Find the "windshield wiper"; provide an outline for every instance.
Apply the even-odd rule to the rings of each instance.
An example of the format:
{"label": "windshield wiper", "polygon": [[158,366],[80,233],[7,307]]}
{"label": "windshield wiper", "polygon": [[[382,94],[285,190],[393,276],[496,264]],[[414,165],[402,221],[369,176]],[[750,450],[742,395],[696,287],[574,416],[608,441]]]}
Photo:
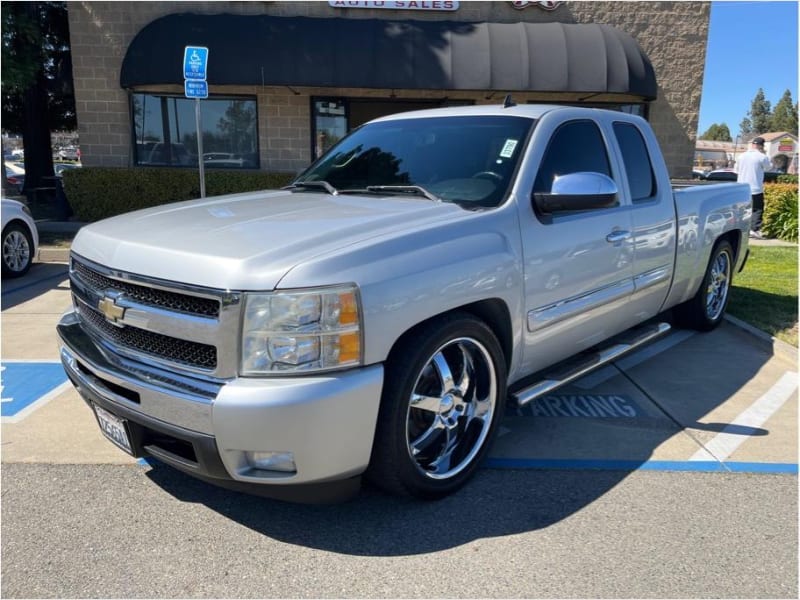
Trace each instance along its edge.
{"label": "windshield wiper", "polygon": [[334,196],[339,194],[339,192],[336,188],[326,181],[304,181],[300,182],[296,182],[281,189],[290,190],[301,188],[321,189]]}
{"label": "windshield wiper", "polygon": [[365,188],[368,192],[381,192],[405,194],[412,194],[422,196],[430,200],[438,202],[442,201],[440,198],[419,185],[372,185]]}

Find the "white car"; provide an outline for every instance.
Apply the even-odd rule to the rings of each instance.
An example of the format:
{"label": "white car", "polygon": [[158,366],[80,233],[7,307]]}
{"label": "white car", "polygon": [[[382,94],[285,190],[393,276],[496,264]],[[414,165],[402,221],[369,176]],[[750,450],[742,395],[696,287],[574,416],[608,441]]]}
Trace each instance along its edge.
{"label": "white car", "polygon": [[35,255],[39,240],[38,232],[29,208],[22,203],[15,200],[2,198],[2,278],[8,278],[19,277],[25,274],[30,268]]}

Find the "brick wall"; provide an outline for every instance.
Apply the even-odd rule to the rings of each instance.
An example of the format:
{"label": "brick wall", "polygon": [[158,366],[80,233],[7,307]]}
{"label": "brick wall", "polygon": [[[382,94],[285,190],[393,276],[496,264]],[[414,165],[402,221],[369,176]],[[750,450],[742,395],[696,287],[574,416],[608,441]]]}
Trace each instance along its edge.
{"label": "brick wall", "polygon": [[[634,36],[653,64],[659,85],[659,99],[650,106],[650,121],[658,137],[673,177],[688,176],[692,163],[704,69],[710,3],[699,2],[566,2],[551,12],[532,7],[516,11],[509,2],[462,2],[457,12],[333,9],[323,2],[68,2],[76,101],[82,157],[85,165],[128,166],[132,164],[130,117],[127,92],[119,87],[120,65],[129,44],[140,29],[157,18],[175,12],[254,14],[292,16],[516,22],[521,20],[533,22],[596,23],[610,24]],[[390,90],[303,88],[292,91],[283,87],[210,87],[210,93],[251,94],[257,97],[259,120],[259,142],[262,169],[296,171],[307,165],[310,159],[310,96],[388,97]],[[487,101],[484,93],[448,92],[447,97],[472,99],[479,103],[496,102],[502,99],[502,92]],[[442,91],[393,91],[398,98],[441,98]],[[514,94],[519,103],[531,100],[558,100],[556,95]],[[157,90],[183,93],[182,87],[174,86]]]}

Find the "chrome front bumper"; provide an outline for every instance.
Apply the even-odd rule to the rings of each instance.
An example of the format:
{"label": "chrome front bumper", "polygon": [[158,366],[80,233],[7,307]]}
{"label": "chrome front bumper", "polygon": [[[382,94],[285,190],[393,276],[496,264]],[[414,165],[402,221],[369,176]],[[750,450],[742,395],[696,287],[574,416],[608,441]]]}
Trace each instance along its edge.
{"label": "chrome front bumper", "polygon": [[[58,325],[62,363],[69,377],[87,402],[97,404],[131,424],[134,452],[138,456],[154,456],[195,476],[225,485],[224,479],[241,484],[235,487],[249,491],[271,485],[288,487],[343,480],[357,476],[366,469],[370,457],[383,381],[383,366],[378,365],[327,375],[278,378],[235,378],[228,381],[214,381],[183,376],[111,353],[85,333],[74,312],[67,312]],[[296,466],[296,473],[256,470],[246,461],[246,452],[292,452]]]}

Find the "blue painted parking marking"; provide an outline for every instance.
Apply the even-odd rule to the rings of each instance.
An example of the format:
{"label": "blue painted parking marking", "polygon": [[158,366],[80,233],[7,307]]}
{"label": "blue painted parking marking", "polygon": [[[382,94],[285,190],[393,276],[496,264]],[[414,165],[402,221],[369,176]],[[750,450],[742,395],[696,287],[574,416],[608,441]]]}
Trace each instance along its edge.
{"label": "blue painted parking marking", "polygon": [[3,422],[15,422],[22,419],[31,412],[68,387],[68,381],[63,368],[60,362],[27,362],[5,361],[0,366],[0,414]]}
{"label": "blue painted parking marking", "polygon": [[645,461],[623,460],[563,459],[527,459],[505,458],[488,458],[484,463],[484,467],[492,469],[541,470],[589,470],[612,471],[661,471],[684,472],[744,473],[759,474],[798,474],[798,465],[794,463],[721,462],[715,461],[671,461],[649,460]]}

